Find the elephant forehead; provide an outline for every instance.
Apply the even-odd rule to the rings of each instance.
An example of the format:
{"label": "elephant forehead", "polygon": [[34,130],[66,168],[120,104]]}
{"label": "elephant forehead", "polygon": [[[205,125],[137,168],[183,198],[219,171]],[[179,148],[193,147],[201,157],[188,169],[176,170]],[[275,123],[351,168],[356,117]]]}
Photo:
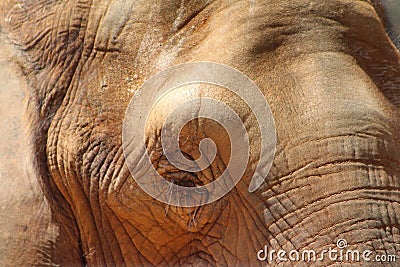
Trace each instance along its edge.
{"label": "elephant forehead", "polygon": [[[188,49],[192,50],[203,41],[209,41],[208,35],[216,34],[221,41],[215,43],[214,53],[223,48],[228,44],[232,45],[243,46],[243,42],[247,42],[247,46],[257,50],[257,46],[264,48],[274,49],[282,40],[282,36],[306,31],[327,26],[343,24],[343,26],[368,28],[365,22],[367,18],[377,19],[377,15],[372,5],[365,1],[344,2],[340,1],[323,1],[319,2],[307,1],[276,2],[262,1],[239,2],[221,1],[198,1],[188,2],[173,1],[154,3],[147,1],[132,1],[122,2],[118,0],[94,4],[88,17],[88,22],[85,39],[85,46],[88,50],[100,53],[120,52],[129,54],[130,66],[135,66],[141,69],[146,69],[151,65],[153,72],[164,68],[173,62],[177,55],[183,50]],[[252,39],[256,39],[263,44],[253,44]],[[364,23],[360,23],[362,17]]]}

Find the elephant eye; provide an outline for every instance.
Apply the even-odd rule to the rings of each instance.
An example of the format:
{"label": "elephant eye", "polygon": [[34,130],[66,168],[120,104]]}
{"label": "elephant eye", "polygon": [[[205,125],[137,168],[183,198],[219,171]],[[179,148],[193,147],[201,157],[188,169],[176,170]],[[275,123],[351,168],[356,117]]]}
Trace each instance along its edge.
{"label": "elephant eye", "polygon": [[395,45],[400,49],[400,1],[398,0],[382,0],[382,3],[385,9],[387,24],[387,29],[389,36]]}

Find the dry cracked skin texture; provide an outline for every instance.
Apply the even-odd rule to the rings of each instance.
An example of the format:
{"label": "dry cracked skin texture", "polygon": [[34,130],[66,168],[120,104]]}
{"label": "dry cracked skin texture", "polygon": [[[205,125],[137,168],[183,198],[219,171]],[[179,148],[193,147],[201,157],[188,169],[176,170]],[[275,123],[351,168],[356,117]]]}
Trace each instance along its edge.
{"label": "dry cracked skin texture", "polygon": [[[266,245],[277,250],[314,249],[319,252],[333,246],[337,238],[345,238],[352,249],[370,249],[376,254],[395,254],[399,252],[400,150],[399,128],[400,82],[400,54],[387,34],[383,9],[378,2],[349,0],[331,1],[172,1],[53,1],[49,0],[27,1],[4,0],[0,4],[1,50],[1,94],[2,144],[1,178],[5,184],[1,189],[1,233],[4,241],[0,246],[0,264],[5,265],[185,265],[258,265],[257,251]],[[245,124],[252,142],[250,163],[243,178],[236,188],[219,201],[199,208],[178,208],[158,202],[143,192],[130,177],[121,148],[121,127],[125,110],[135,91],[145,80],[166,67],[190,61],[214,61],[234,67],[250,77],[259,87],[269,102],[276,122],[278,141],[276,154],[271,171],[260,189],[251,194],[247,190],[257,156],[259,133],[250,111],[241,100],[217,87],[182,88],[178,95],[201,95],[218,99],[234,107]],[[160,152],[159,137],[161,118],[170,111],[167,103],[156,106],[146,132],[146,142],[155,167],[166,178],[189,186],[214,180],[223,171],[229,158],[229,142],[218,126],[209,121],[197,121],[182,130],[181,139],[191,141],[180,145],[188,157],[196,158],[199,139],[209,137],[214,138],[219,149],[217,159],[202,173],[183,173],[174,169]],[[27,130],[23,131],[23,94],[27,94]],[[335,265],[327,262],[313,262],[317,266]],[[285,266],[285,262],[274,261],[270,264]],[[302,266],[305,262],[291,262]]]}

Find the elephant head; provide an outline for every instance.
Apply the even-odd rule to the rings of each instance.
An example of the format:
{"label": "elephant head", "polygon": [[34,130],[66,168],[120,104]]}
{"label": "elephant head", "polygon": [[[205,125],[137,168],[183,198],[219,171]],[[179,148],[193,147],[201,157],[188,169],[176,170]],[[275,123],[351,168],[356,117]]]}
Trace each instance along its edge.
{"label": "elephant head", "polygon": [[[13,254],[3,258],[6,266],[20,259],[24,264],[83,265],[218,265],[303,265],[305,261],[289,258],[289,251],[308,254],[307,260],[320,267],[347,259],[323,257],[332,248],[353,251],[368,251],[370,260],[399,254],[400,186],[400,53],[396,45],[396,23],[387,6],[396,3],[358,0],[294,1],[126,1],[46,0],[26,1],[8,0],[0,3],[2,41],[8,56],[4,61],[28,91],[27,117],[29,122],[30,149],[27,157],[33,159],[34,166],[30,176],[41,188],[35,190],[35,202],[21,200],[25,205],[18,211],[35,218],[17,238],[13,248],[27,251],[22,260]],[[216,84],[185,84],[161,96],[153,106],[143,128],[129,125],[139,135],[143,133],[144,151],[128,145],[124,148],[122,133],[126,111],[131,104],[139,111],[129,116],[140,116],[141,102],[135,99],[142,86],[163,70],[189,62],[211,62],[229,66],[254,82],[268,103],[275,122],[276,142],[275,156],[268,174],[254,192],[248,191],[258,163],[265,159],[262,152],[262,129],[252,107],[241,98],[241,90],[236,93]],[[232,121],[225,113],[210,109],[213,119],[199,117],[179,126],[181,115],[198,114],[206,105],[206,99],[214,99],[232,109],[244,126],[249,143],[248,160],[240,180],[227,195],[205,205],[182,206],[161,202],[149,195],[138,185],[137,178],[148,181],[145,174],[135,177],[127,160],[130,154],[140,158],[147,156],[158,174],[171,184],[186,187],[201,187],[217,180],[228,166],[234,150],[229,134],[217,121]],[[162,133],[169,118],[167,129],[179,128],[179,148],[186,159],[192,161],[201,158],[200,143],[206,138],[213,140],[216,150],[215,158],[203,170],[183,170],[171,163],[162,144]],[[14,221],[4,222],[4,231],[12,231]],[[23,240],[28,235],[36,236],[25,249]],[[365,259],[351,264],[373,264]],[[192,105],[183,105],[193,99],[200,99]],[[178,106],[183,107],[177,112],[171,112]],[[146,93],[157,89],[149,86]],[[24,187],[15,189],[23,194]]]}

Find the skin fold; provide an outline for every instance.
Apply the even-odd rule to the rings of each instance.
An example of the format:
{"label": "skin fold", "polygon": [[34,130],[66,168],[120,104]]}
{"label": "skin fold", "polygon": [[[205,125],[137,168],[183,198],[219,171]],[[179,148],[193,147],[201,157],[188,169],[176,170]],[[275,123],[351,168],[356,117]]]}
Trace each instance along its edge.
{"label": "skin fold", "polygon": [[[400,53],[388,35],[385,10],[380,2],[355,0],[293,1],[135,1],[107,0],[103,1],[3,0],[0,4],[0,55],[1,103],[16,103],[1,107],[0,118],[16,126],[2,126],[1,176],[4,183],[0,200],[0,231],[6,243],[0,244],[0,265],[101,266],[175,266],[195,264],[201,266],[248,266],[267,265],[257,259],[257,252],[266,245],[276,250],[313,249],[318,252],[335,246],[337,239],[347,239],[349,249],[370,250],[376,254],[399,254],[400,246],[400,75]],[[256,164],[260,141],[260,135],[255,118],[246,104],[234,94],[215,86],[183,87],[156,105],[146,125],[145,142],[154,167],[166,179],[185,186],[201,185],[217,179],[230,160],[230,140],[219,125],[204,118],[186,124],[180,134],[180,148],[190,158],[199,157],[198,144],[207,136],[215,141],[219,152],[210,167],[199,173],[182,172],[171,166],[163,154],[160,139],[162,121],[172,108],[190,96],[210,97],[228,104],[238,113],[248,131],[250,143],[250,161],[243,178],[231,192],[216,202],[196,208],[181,208],[161,203],[147,195],[135,182],[126,166],[122,148],[122,125],[126,108],[135,92],[143,82],[167,67],[191,61],[211,61],[234,67],[251,78],[261,90],[270,105],[275,121],[278,141],[273,166],[261,187],[252,194],[247,191]],[[304,266],[304,262],[283,262],[275,260],[269,263],[274,266]],[[351,265],[396,265],[396,263],[357,262]],[[317,266],[335,265],[327,259],[313,264]]]}

